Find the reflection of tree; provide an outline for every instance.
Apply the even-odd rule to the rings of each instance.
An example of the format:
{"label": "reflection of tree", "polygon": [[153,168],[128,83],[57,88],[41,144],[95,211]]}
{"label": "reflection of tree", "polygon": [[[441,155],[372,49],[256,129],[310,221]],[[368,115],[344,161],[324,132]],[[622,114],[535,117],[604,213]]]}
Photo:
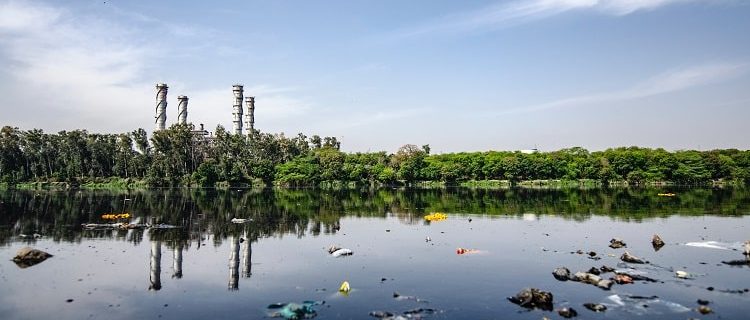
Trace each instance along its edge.
{"label": "reflection of tree", "polygon": [[[104,223],[101,214],[127,212],[131,214],[130,222],[172,224],[183,228],[167,230],[151,230],[149,239],[162,241],[169,249],[181,245],[185,251],[193,244],[212,238],[215,246],[228,239],[242,236],[252,239],[290,234],[298,236],[336,233],[342,217],[396,217],[405,223],[421,223],[423,215],[432,212],[463,214],[520,216],[524,213],[534,213],[538,215],[552,215],[579,221],[585,220],[595,215],[604,215],[617,219],[638,221],[648,218],[677,215],[741,215],[750,211],[750,192],[744,189],[688,189],[670,188],[679,195],[669,199],[656,195],[664,189],[639,189],[635,188],[613,189],[456,189],[386,189],[320,190],[310,189],[272,190],[253,190],[173,189],[118,192],[108,191],[63,191],[7,190],[0,193],[0,245],[8,244],[12,239],[33,242],[33,237],[21,239],[20,234],[31,235],[36,233],[58,242],[79,242],[87,238],[101,238],[126,241],[138,246],[144,237],[144,230],[80,230],[81,223]],[[228,222],[234,217],[254,219],[251,223],[238,225]]]}
{"label": "reflection of tree", "polygon": [[229,274],[228,290],[238,290],[239,288],[238,282],[239,278],[239,271],[240,257],[239,253],[240,249],[239,244],[239,238],[235,236],[232,240],[230,247],[229,271],[230,275]]}
{"label": "reflection of tree", "polygon": [[157,291],[161,289],[161,281],[160,277],[161,269],[161,241],[151,241],[150,262],[150,273],[149,282],[150,280],[149,290],[153,290]]}

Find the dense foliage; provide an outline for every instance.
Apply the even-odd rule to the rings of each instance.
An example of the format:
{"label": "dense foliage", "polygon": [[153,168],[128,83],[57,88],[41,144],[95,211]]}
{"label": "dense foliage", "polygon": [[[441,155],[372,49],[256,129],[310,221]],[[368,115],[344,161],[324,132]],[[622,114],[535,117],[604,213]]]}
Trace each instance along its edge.
{"label": "dense foliage", "polygon": [[219,125],[214,135],[207,137],[187,125],[175,125],[168,129],[155,132],[149,140],[144,129],[122,134],[96,134],[81,130],[50,134],[38,129],[24,131],[7,126],[0,129],[0,182],[11,185],[21,182],[63,182],[77,184],[114,178],[143,182],[152,186],[198,186],[272,184],[291,186],[316,186],[322,184],[362,184],[375,185],[412,184],[425,181],[458,184],[468,181],[505,180],[511,184],[534,180],[557,180],[639,184],[651,183],[702,184],[720,181],[747,184],[750,180],[750,152],[733,149],[705,151],[674,151],[634,147],[609,149],[593,153],[578,147],[551,152],[528,153],[504,151],[457,153],[431,155],[429,146],[404,145],[394,155],[385,152],[345,153],[340,151],[340,142],[334,137],[308,137],[302,134],[289,138],[283,135],[255,132],[249,136],[233,135]]}

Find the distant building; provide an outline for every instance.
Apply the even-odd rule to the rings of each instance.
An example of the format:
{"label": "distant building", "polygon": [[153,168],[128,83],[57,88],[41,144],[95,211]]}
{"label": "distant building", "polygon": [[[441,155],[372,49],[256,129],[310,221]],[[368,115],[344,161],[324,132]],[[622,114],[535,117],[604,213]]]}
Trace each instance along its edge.
{"label": "distant building", "polygon": [[532,154],[537,153],[540,151],[536,148],[532,148],[534,149],[530,149],[520,150],[521,153],[526,154]]}

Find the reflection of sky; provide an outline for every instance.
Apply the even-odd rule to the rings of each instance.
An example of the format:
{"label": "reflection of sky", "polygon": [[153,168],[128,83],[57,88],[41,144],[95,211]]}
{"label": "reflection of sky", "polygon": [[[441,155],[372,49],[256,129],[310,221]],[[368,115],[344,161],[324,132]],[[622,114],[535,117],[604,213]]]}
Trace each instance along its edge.
{"label": "reflection of sky", "polygon": [[[228,290],[231,238],[216,247],[210,238],[200,248],[194,243],[183,252],[183,279],[173,278],[173,252],[164,241],[161,250],[161,291],[148,291],[151,242],[146,240],[137,245],[123,241],[89,239],[79,243],[56,243],[42,239],[35,246],[56,255],[49,260],[27,269],[20,269],[7,259],[0,259],[0,318],[59,319],[103,318],[108,319],[153,318],[161,314],[164,318],[260,318],[269,303],[310,300],[325,300],[326,304],[317,308],[322,318],[365,318],[373,309],[399,312],[418,307],[445,310],[432,318],[498,318],[511,315],[516,318],[538,319],[543,315],[539,311],[518,313],[521,309],[503,299],[524,287],[531,286],[553,291],[557,307],[571,305],[584,315],[583,302],[603,302],[610,294],[655,296],[693,308],[698,298],[712,301],[712,308],[724,318],[736,318],[747,310],[748,295],[720,293],[721,289],[742,289],[750,287],[747,267],[716,266],[723,260],[743,259],[741,252],[681,246],[676,244],[705,239],[732,243],[746,240],[749,217],[735,218],[713,217],[675,217],[631,223],[598,216],[583,222],[568,221],[557,217],[539,216],[538,220],[526,220],[519,217],[508,218],[454,217],[442,222],[406,224],[397,219],[343,218],[339,234],[299,237],[290,235],[260,239],[252,244],[252,277],[239,279],[237,291]],[[611,237],[619,237],[627,242],[629,251],[656,264],[638,268],[665,282],[616,286],[610,293],[586,284],[556,281],[550,274],[555,267],[566,266],[574,272],[604,265],[615,266],[622,251],[606,247]],[[332,244],[353,249],[353,256],[338,259],[327,256],[324,248]],[[428,300],[428,304],[412,301],[396,301],[390,297],[394,291]],[[668,245],[656,253],[651,247],[650,238],[658,232]],[[697,274],[694,280],[678,280],[665,267]],[[335,292],[343,280],[350,281],[353,290],[347,298]],[[603,259],[598,261],[588,260],[586,255],[570,254],[578,249],[597,252]],[[0,256],[9,257],[24,244],[15,243],[0,249]],[[457,247],[480,249],[480,254],[458,256],[454,252]],[[631,318],[632,314],[617,309],[609,311],[614,318]],[[683,319],[697,314],[664,314],[659,317]],[[707,286],[714,286],[717,291],[706,291]],[[425,242],[425,236],[430,236],[433,242]]]}

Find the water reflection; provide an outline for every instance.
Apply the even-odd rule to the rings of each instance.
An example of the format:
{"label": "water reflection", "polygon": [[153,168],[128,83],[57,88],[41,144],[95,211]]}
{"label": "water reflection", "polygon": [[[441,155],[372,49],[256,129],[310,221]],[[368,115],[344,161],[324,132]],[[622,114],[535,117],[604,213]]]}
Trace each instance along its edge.
{"label": "water reflection", "polygon": [[176,278],[178,279],[182,278],[183,274],[182,272],[183,254],[183,248],[182,244],[177,244],[173,250],[173,271],[172,278]]}
{"label": "water reflection", "polygon": [[[183,227],[177,230],[161,230],[149,236],[174,246],[174,277],[179,278],[181,274],[181,252],[195,242],[200,247],[210,234],[216,247],[230,237],[236,242],[242,234],[250,240],[289,233],[301,237],[305,235],[333,234],[338,231],[340,218],[345,216],[380,217],[393,216],[408,224],[422,223],[422,215],[431,212],[463,213],[514,216],[520,219],[533,215],[538,218],[547,215],[560,216],[568,220],[583,221],[598,215],[604,215],[620,220],[633,221],[673,215],[725,215],[736,216],[746,214],[750,207],[750,192],[744,189],[669,189],[678,196],[668,198],[656,196],[665,189],[619,189],[605,190],[551,189],[547,190],[529,189],[488,190],[458,189],[395,189],[329,191],[323,190],[190,190],[184,189],[112,192],[108,191],[48,191],[8,190],[0,192],[0,245],[6,245],[11,241],[35,242],[34,233],[59,242],[79,242],[84,238],[109,238],[128,241],[136,245],[143,241],[144,230],[81,230],[82,223],[102,223],[101,214],[115,212],[131,213],[131,222],[164,223]],[[243,276],[249,275],[249,245],[242,252]],[[229,222],[232,217],[253,218],[253,223],[236,225]],[[186,244],[181,249],[177,243]]]}
{"label": "water reflection", "polygon": [[228,290],[238,290],[239,288],[238,284],[239,276],[239,253],[240,249],[239,244],[240,243],[239,238],[235,236],[232,241],[230,247],[229,272],[229,277]]}
{"label": "water reflection", "polygon": [[160,279],[161,271],[161,241],[151,241],[150,262],[150,273],[149,282],[150,280],[149,290],[153,290],[157,291],[161,289],[161,277]]}

